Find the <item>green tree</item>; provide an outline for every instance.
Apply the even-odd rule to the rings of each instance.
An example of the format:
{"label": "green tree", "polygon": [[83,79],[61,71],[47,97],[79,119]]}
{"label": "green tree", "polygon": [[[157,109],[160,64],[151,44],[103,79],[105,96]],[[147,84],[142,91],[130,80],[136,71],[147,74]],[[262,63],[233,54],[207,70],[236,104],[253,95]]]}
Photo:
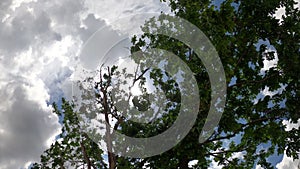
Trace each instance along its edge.
{"label": "green tree", "polygon": [[[113,169],[117,167],[126,168],[133,166],[131,160],[135,161],[140,159],[125,159],[119,154],[113,154],[113,146],[123,149],[123,153],[127,153],[134,152],[138,147],[129,146],[125,144],[123,145],[124,141],[120,140],[115,140],[114,133],[119,132],[128,136],[137,137],[149,137],[154,136],[170,127],[174,121],[178,112],[180,98],[178,86],[175,81],[159,70],[139,65],[135,68],[135,72],[129,72],[125,69],[121,69],[117,66],[107,67],[102,66],[99,72],[99,80],[89,79],[89,77],[85,86],[89,86],[91,87],[82,88],[82,97],[86,100],[95,100],[89,103],[80,102],[80,112],[83,119],[91,118],[105,125],[105,131],[97,135],[94,128],[89,131],[94,137],[92,138],[105,140],[108,158],[109,168]],[[157,90],[165,94],[161,95],[158,92],[153,94],[147,91],[145,84],[146,80],[145,74],[150,71],[151,71],[150,75],[156,84]],[[162,107],[161,104],[166,104],[165,110],[157,110],[155,114],[140,113],[140,111],[146,111],[155,107]],[[141,94],[138,96],[133,95],[130,91],[136,85],[141,90]],[[137,120],[144,118],[149,121],[142,124],[131,119]],[[166,96],[166,101],[161,102],[161,99],[156,100],[150,99],[155,97],[157,98]],[[96,119],[96,114],[103,114],[102,118]],[[90,125],[89,121],[83,121],[84,125],[88,126]],[[140,163],[137,167],[138,169],[144,166]],[[156,116],[162,116],[157,120],[150,120],[158,118]],[[166,75],[165,79],[162,75]],[[93,84],[92,88],[89,84]],[[154,77],[154,74],[159,75]]]}
{"label": "green tree", "polygon": [[[224,0],[218,9],[210,1],[178,0],[170,0],[170,5],[176,16],[186,19],[203,31],[213,44],[218,52],[224,67],[228,84],[226,105],[221,121],[212,134],[206,141],[199,143],[199,138],[210,107],[211,93],[209,78],[206,70],[194,51],[185,44],[175,39],[161,35],[146,33],[139,37],[133,37],[131,52],[134,53],[140,50],[158,48],[172,52],[185,62],[193,72],[197,81],[201,101],[197,121],[188,135],[172,149],[159,155],[142,159],[124,157],[111,153],[112,140],[111,135],[114,131],[106,130],[104,138],[107,144],[109,168],[141,168],[145,166],[151,168],[179,168],[184,169],[189,168],[188,163],[193,160],[199,160],[193,168],[208,168],[213,159],[225,168],[252,168],[257,165],[267,168],[274,168],[267,159],[270,155],[286,153],[293,158],[298,158],[300,141],[299,140],[299,129],[286,130],[282,120],[298,121],[300,114],[299,99],[300,92],[299,88],[300,44],[300,12],[294,8],[294,0],[274,0],[270,1],[256,0]],[[179,84],[165,72],[141,64],[135,74],[126,73],[126,69],[120,70],[116,66],[104,68],[100,71],[100,81],[96,81],[95,93],[85,93],[85,100],[95,100],[88,105],[81,105],[87,117],[93,117],[98,113],[104,114],[106,124],[114,125],[113,129],[129,136],[147,138],[161,133],[170,127],[177,117],[181,101]],[[130,121],[128,117],[140,115],[118,110],[118,105],[130,100],[137,109],[143,111],[150,107],[148,98],[154,97],[149,94],[144,86],[147,79],[152,79],[156,88],[166,95],[166,106],[165,113],[161,113],[158,119],[145,124]],[[163,26],[167,28],[172,28],[172,21],[165,22],[162,16],[157,19],[151,19],[142,27],[145,32]],[[137,81],[143,93],[139,98],[130,94],[125,95],[121,85],[128,83],[127,78],[132,78],[130,89]],[[286,6],[286,15],[281,23],[272,16],[279,6]],[[46,165],[45,159],[67,157],[72,153],[61,155],[57,150],[53,153],[46,153],[42,158],[42,165]],[[278,61],[277,65],[267,70],[263,70],[265,60],[273,60],[277,53]],[[102,151],[98,148],[93,152],[98,155],[93,162],[99,164],[98,169],[104,167],[101,157]],[[267,86],[270,91],[278,91],[273,95],[263,95],[262,92]],[[80,149],[79,142],[73,145],[66,141],[66,146]],[[261,41],[268,42],[275,48],[276,52],[268,50],[268,46]],[[96,111],[86,111],[98,104]],[[83,138],[81,133],[76,132],[75,137]],[[242,158],[234,157],[236,153],[242,153]],[[56,160],[55,166],[59,166],[62,160]],[[176,27],[177,33],[186,31]],[[86,165],[85,155],[80,155]],[[93,79],[87,82],[93,85]],[[236,83],[231,83],[232,79],[236,79]],[[60,147],[53,145],[47,152],[55,147]],[[135,149],[127,150],[125,145],[124,150],[133,151]],[[137,61],[142,58],[132,58]],[[110,86],[114,86],[115,92]],[[126,106],[125,110],[131,108]],[[112,123],[112,119],[117,121]]]}
{"label": "green tree", "polygon": [[54,111],[58,116],[62,118],[62,127],[60,135],[59,133],[59,138],[56,142],[52,144],[50,148],[45,151],[41,156],[41,160],[40,163],[34,163],[32,168],[37,169],[49,169],[56,168],[63,169],[72,167],[77,168],[85,168],[90,169],[103,168],[107,168],[106,164],[103,158],[103,150],[101,150],[97,143],[96,143],[84,132],[79,124],[79,120],[77,115],[74,111],[74,105],[68,102],[64,99],[62,99],[62,105],[61,110],[53,103]]}
{"label": "green tree", "polygon": [[[195,168],[205,168],[209,166],[212,158],[225,168],[252,168],[257,165],[267,168],[274,168],[267,158],[276,152],[281,155],[285,149],[288,155],[298,159],[299,147],[299,129],[285,131],[285,127],[282,123],[283,120],[290,120],[295,123],[299,118],[299,70],[299,51],[300,12],[294,8],[295,1],[282,1],[278,0],[268,1],[235,1],[227,0],[222,2],[219,9],[213,6],[209,0],[204,1],[182,0],[175,1],[171,0],[170,5],[175,15],[188,20],[202,30],[212,42],[216,48],[223,63],[228,83],[235,77],[237,82],[232,85],[228,85],[227,102],[221,121],[214,133],[209,139],[202,143],[198,143],[198,137],[205,121],[209,107],[210,97],[210,88],[208,76],[205,68],[192,49],[175,39],[161,35],[156,36],[150,33],[146,33],[138,39],[134,36],[133,41],[132,53],[145,48],[149,49],[158,48],[170,51],[174,53],[187,63],[196,76],[199,88],[201,101],[198,119],[195,125],[187,137],[175,147],[169,151],[160,155],[141,160],[135,160],[130,168],[138,168],[142,163],[151,168],[188,168],[188,162],[192,160],[199,160]],[[267,46],[259,42],[265,40],[275,47],[279,60],[277,65],[262,73],[264,57],[268,60],[274,59],[276,52],[267,50]],[[172,28],[172,22],[166,22],[162,19],[154,19],[147,22],[143,28],[147,32],[158,27]],[[281,23],[272,16],[281,5],[286,6],[286,15]],[[265,96],[260,93],[267,87],[271,91],[282,90],[271,96]],[[244,158],[232,158],[235,153],[242,153]],[[180,32],[186,30],[175,29]],[[150,39],[150,43],[145,42]],[[281,105],[285,102],[285,106]]]}

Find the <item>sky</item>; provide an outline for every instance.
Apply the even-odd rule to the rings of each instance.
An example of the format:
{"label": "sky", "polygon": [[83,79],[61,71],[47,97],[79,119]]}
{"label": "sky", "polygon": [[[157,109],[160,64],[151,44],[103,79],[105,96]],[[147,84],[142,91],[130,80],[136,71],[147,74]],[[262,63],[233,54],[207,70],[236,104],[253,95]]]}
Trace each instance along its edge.
{"label": "sky", "polygon": [[[109,48],[125,36],[117,33],[122,29],[131,29],[133,20],[120,23],[121,18],[132,16],[142,13],[158,13],[162,11],[170,13],[170,9],[158,0],[129,0],[123,1],[115,0],[13,0],[0,0],[0,7],[0,120],[0,169],[7,169],[26,168],[32,161],[40,161],[39,157],[50,145],[60,131],[60,126],[57,116],[52,113],[51,103],[58,100],[63,96],[71,98],[72,92],[71,78],[74,78],[74,73],[79,68],[94,70],[100,62],[98,52],[103,53],[107,52]],[[100,29],[102,34],[97,41],[97,50],[86,50],[95,53],[84,53],[82,49],[90,49],[85,46],[95,32]],[[276,166],[281,169],[295,168],[297,162],[284,156],[283,161]],[[281,11],[275,17],[281,17]],[[219,168],[214,163],[212,168]]]}

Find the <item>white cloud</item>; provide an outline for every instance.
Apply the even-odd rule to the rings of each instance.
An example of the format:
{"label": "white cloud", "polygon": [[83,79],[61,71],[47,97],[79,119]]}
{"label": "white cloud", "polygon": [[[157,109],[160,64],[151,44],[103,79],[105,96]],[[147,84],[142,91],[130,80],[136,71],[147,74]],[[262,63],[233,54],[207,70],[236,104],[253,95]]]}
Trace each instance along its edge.
{"label": "white cloud", "polygon": [[188,167],[191,168],[198,163],[198,160],[193,160],[188,163]]}
{"label": "white cloud", "polygon": [[99,17],[106,20],[107,22],[112,23],[117,20],[124,17],[137,14],[140,13],[159,13],[162,11],[169,13],[170,13],[170,9],[166,4],[166,3],[161,4],[160,0],[138,0],[140,1],[132,0],[128,0],[124,1],[114,0],[106,1],[108,0],[100,0],[96,1],[92,0],[86,0],[85,2],[89,9],[89,12],[94,14]]}
{"label": "white cloud", "polygon": [[300,165],[300,160],[298,159],[294,159],[290,157],[286,157],[288,156],[285,154],[284,155],[282,162],[281,162],[276,165],[277,169],[299,169]]}
{"label": "white cloud", "polygon": [[259,165],[258,166],[257,164],[256,169],[262,169],[264,168]]}
{"label": "white cloud", "polygon": [[37,160],[47,146],[46,141],[51,137],[53,137],[59,128],[58,119],[52,112],[51,107],[47,106],[45,101],[50,97],[45,91],[42,81],[31,84],[23,79],[13,79],[5,85],[1,85],[0,92],[0,98],[5,101],[0,103],[0,127],[2,132],[0,134],[0,168],[5,169],[16,168],[20,168],[27,162],[33,160]]}
{"label": "white cloud", "polygon": [[277,8],[277,10],[273,16],[274,17],[280,21],[280,22],[283,21],[282,17],[285,16],[285,7],[283,6],[279,8]]}
{"label": "white cloud", "polygon": [[223,167],[224,166],[217,164],[219,163],[213,160],[209,168],[210,169],[222,169]]}
{"label": "white cloud", "polygon": [[12,5],[10,7],[14,12],[16,8],[20,7],[21,4],[24,3],[22,4],[26,3],[35,2],[38,0],[12,0]]}
{"label": "white cloud", "polygon": [[[37,2],[31,2],[15,4],[13,9],[1,1],[0,7],[3,11],[5,19],[0,24],[0,73],[0,100],[0,169],[12,169],[24,167],[31,161],[38,161],[42,152],[48,148],[60,129],[57,116],[52,112],[52,108],[46,103],[50,100],[51,85],[55,85],[56,76],[64,78],[58,75],[64,71],[53,71],[63,69],[64,65],[71,53],[68,51],[59,53],[59,51],[64,51],[56,47],[53,52],[45,50],[50,47],[55,48],[56,43],[62,40],[63,44],[62,49],[68,48],[68,43],[64,41],[61,36],[51,25],[53,20],[51,14],[47,13],[43,7],[47,8],[47,4],[40,4]],[[58,59],[60,64],[56,64],[57,67],[48,65],[55,63]],[[49,72],[55,72],[54,77],[51,77]]]}
{"label": "white cloud", "polygon": [[[279,20],[279,22],[283,21],[282,17],[285,16],[286,16],[285,6],[280,6],[282,7],[277,8],[277,10],[276,10],[274,15],[272,16]],[[294,9],[295,8],[299,10],[300,10],[300,0],[293,0],[297,3],[294,5]]]}
{"label": "white cloud", "polygon": [[292,130],[293,128],[298,129],[300,125],[300,120],[299,118],[297,123],[292,123],[291,121],[285,120],[283,122],[284,126],[285,124],[286,126],[285,130],[288,131]]}
{"label": "white cloud", "polygon": [[288,157],[284,152],[283,160],[275,166],[279,169],[299,169],[300,165],[300,160],[298,159],[294,159],[290,157]]}
{"label": "white cloud", "polygon": [[[275,166],[279,169],[299,169],[300,165],[300,159],[294,159],[290,157],[287,156],[285,152],[282,160],[282,161]],[[300,120],[299,118],[298,123],[292,123],[289,121],[285,120],[284,119],[283,124],[286,125],[286,131],[289,131],[293,129],[294,128],[299,129],[300,124]],[[299,155],[300,157],[300,154]]]}
{"label": "white cloud", "polygon": [[[260,70],[263,71],[263,72],[269,70],[269,69],[277,66],[278,60],[278,55],[276,50],[272,50],[268,49],[270,50],[266,50],[265,54],[264,52],[263,61],[264,67]],[[274,52],[274,58],[271,60],[267,60],[266,55],[269,55],[268,52]]]}
{"label": "white cloud", "polygon": [[1,16],[6,13],[4,12],[11,6],[12,2],[11,0],[1,0],[0,3],[0,14],[3,14],[1,15],[0,16]]}

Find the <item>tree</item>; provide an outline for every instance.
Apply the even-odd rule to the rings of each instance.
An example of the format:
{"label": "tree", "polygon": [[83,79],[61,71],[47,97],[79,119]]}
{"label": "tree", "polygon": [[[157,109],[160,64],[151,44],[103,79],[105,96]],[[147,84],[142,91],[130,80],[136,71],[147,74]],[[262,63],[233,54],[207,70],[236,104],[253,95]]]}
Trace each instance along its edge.
{"label": "tree", "polygon": [[[188,162],[195,159],[200,161],[195,167],[203,168],[209,166],[211,157],[225,168],[251,168],[256,165],[260,165],[265,168],[273,168],[266,158],[275,153],[282,154],[284,150],[291,156],[298,159],[299,147],[299,129],[286,132],[282,120],[289,119],[293,122],[297,122],[299,115],[299,87],[299,44],[300,12],[294,8],[295,1],[229,1],[223,1],[219,9],[215,9],[210,1],[171,0],[170,5],[175,15],[186,19],[202,30],[210,39],[216,48],[223,63],[228,83],[235,77],[236,83],[228,87],[227,96],[227,103],[220,123],[214,134],[206,141],[199,144],[196,139],[207,115],[209,102],[209,92],[208,77],[204,67],[196,56],[192,49],[174,39],[163,36],[154,36],[148,33],[138,40],[133,39],[132,53],[146,47],[145,39],[150,39],[150,43],[146,48],[158,48],[171,51],[185,61],[196,75],[200,93],[201,106],[196,124],[188,136],[173,149],[159,156],[151,157],[145,160],[151,168],[188,168]],[[279,60],[276,66],[267,70],[262,74],[264,55],[268,61],[274,59],[275,55],[274,51],[268,51],[266,45],[259,42],[264,40],[268,41],[276,50]],[[286,6],[287,12],[281,23],[271,15],[282,5]],[[264,96],[257,101],[254,101],[266,86],[271,91],[279,90],[282,86],[286,86],[282,91],[272,96]],[[167,23],[158,19],[149,22],[144,26],[144,30],[154,29]],[[234,153],[243,153],[243,158],[233,158]],[[268,144],[267,148],[259,149],[264,144]],[[272,103],[274,107],[268,106]],[[225,142],[230,143],[224,146]],[[285,101],[285,106],[281,105]]]}
{"label": "tree", "polygon": [[54,143],[53,143],[49,149],[45,151],[43,155],[41,155],[41,162],[33,164],[33,169],[42,169],[59,168],[61,169],[73,167],[76,168],[86,168],[90,169],[103,168],[107,168],[106,164],[103,158],[103,150],[101,150],[97,143],[90,139],[88,135],[83,131],[79,123],[78,117],[74,111],[74,105],[68,102],[64,99],[62,99],[62,106],[60,110],[55,103],[53,105],[54,111],[58,116],[62,118],[62,127],[61,132],[59,135],[59,139]]}
{"label": "tree", "polygon": [[[300,44],[300,12],[294,8],[294,0],[253,1],[249,0],[240,1],[226,0],[222,2],[219,9],[212,5],[210,0],[199,1],[187,0],[170,0],[170,5],[176,16],[183,18],[195,25],[205,33],[217,50],[224,67],[228,84],[226,106],[221,120],[214,132],[206,141],[199,143],[198,139],[206,119],[210,104],[212,91],[207,71],[194,51],[185,44],[175,39],[161,35],[152,35],[149,30],[164,26],[172,29],[172,21],[165,22],[163,17],[150,20],[142,27],[145,32],[141,37],[133,36],[131,53],[158,48],[174,53],[184,61],[195,75],[201,100],[198,116],[195,124],[187,136],[173,148],[162,154],[141,159],[125,157],[112,153],[113,140],[111,137],[114,131],[106,130],[105,137],[107,144],[109,168],[141,168],[145,166],[152,168],[189,168],[188,163],[193,160],[199,160],[193,168],[207,168],[214,159],[225,168],[252,168],[257,165],[267,168],[274,168],[267,158],[274,154],[282,154],[285,150],[287,155],[298,159],[299,149],[299,129],[285,130],[285,126],[281,121],[286,120],[297,122],[300,114],[299,97],[300,92],[299,88]],[[126,69],[121,70],[116,67],[104,67],[100,73],[100,78],[94,87],[96,95],[93,99],[98,103],[97,111],[104,114],[106,124],[110,124],[114,130],[132,137],[141,138],[147,138],[161,133],[169,128],[177,118],[181,102],[181,91],[177,81],[167,73],[154,68],[150,68],[145,64],[140,64],[135,74],[126,73]],[[120,111],[117,105],[132,100],[133,104],[138,110],[143,111],[150,107],[148,99],[155,96],[148,96],[144,86],[147,79],[152,79],[155,87],[165,95],[167,106],[165,113],[161,113],[157,120],[142,124],[129,120],[131,116],[139,118],[139,114],[131,111]],[[128,83],[132,87],[137,81],[143,93],[140,97],[124,94],[121,85]],[[282,5],[286,6],[286,15],[281,22],[271,16]],[[265,60],[271,60],[275,58],[278,54],[278,61],[277,65],[267,70],[263,69]],[[147,62],[142,55],[132,57],[138,63]],[[134,151],[141,147],[130,147],[130,150],[125,144],[124,151]],[[275,94],[268,95],[262,94],[262,90],[275,91]],[[86,113],[91,106],[84,105],[82,111]],[[277,51],[270,50],[266,42],[273,46]],[[124,81],[129,78],[134,79],[129,83]],[[126,105],[124,109],[131,110],[130,105]],[[85,116],[96,116],[92,112]],[[180,33],[187,30],[175,29]],[[112,85],[118,90],[111,90]],[[93,92],[85,95],[93,96]],[[84,97],[89,101],[92,97]],[[113,79],[117,79],[117,82],[112,83]],[[237,158],[238,152],[242,157]],[[90,84],[96,82],[91,79]],[[112,124],[111,118],[115,120]],[[161,103],[155,102],[158,106]]]}
{"label": "tree", "polygon": [[[174,80],[169,78],[167,73],[165,79],[159,69],[147,68],[145,63],[135,67],[134,73],[127,72],[127,70],[118,68],[117,66],[107,67],[102,66],[99,72],[99,77],[98,81],[88,78],[86,85],[80,84],[84,87],[81,88],[82,92],[81,97],[85,100],[94,100],[94,102],[80,102],[79,105],[82,119],[92,118],[94,120],[105,125],[104,132],[97,133],[98,129],[91,127],[90,121],[82,121],[91,135],[89,136],[99,141],[101,139],[105,140],[108,157],[109,168],[113,169],[118,166],[122,167],[131,166],[129,161],[123,159],[121,155],[135,153],[137,149],[141,149],[141,147],[131,145],[122,137],[118,137],[117,132],[130,136],[139,137],[150,137],[156,135],[169,127],[174,120],[178,111],[180,96],[178,96],[179,92],[179,89]],[[163,91],[164,94],[155,93],[155,98],[166,97],[166,101],[161,103],[160,99],[153,101],[154,94],[148,92],[145,86],[146,79],[145,74],[150,70],[160,75],[156,77],[153,77],[154,83],[160,84],[160,88],[157,88],[158,91]],[[160,108],[162,104],[167,104],[164,110],[156,110],[156,113],[152,114],[147,113],[148,110],[156,107]],[[141,95],[136,96],[129,92],[136,85],[141,91]],[[119,150],[118,154],[114,153],[112,149],[117,149]],[[103,115],[102,118],[94,118],[99,114]],[[143,124],[140,123],[140,118],[145,120]],[[151,120],[157,118],[158,115],[162,117],[157,120]],[[93,87],[89,85],[93,83]],[[160,131],[156,131],[158,127]],[[145,154],[150,153],[144,151]],[[142,114],[141,111],[146,112]],[[143,167],[140,165],[136,167]],[[151,72],[149,76],[152,76]]]}

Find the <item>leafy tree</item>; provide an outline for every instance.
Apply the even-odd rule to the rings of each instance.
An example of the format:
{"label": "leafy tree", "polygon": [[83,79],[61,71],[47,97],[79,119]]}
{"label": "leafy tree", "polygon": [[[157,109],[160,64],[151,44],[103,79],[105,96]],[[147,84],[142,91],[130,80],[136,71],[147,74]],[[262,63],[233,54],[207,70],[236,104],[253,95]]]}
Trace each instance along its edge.
{"label": "leafy tree", "polygon": [[[116,66],[109,67],[102,67],[99,72],[100,76],[98,81],[88,78],[86,85],[83,85],[81,97],[85,100],[93,100],[96,102],[80,102],[79,105],[81,114],[80,116],[84,119],[93,117],[92,119],[97,121],[100,123],[105,124],[105,131],[99,134],[98,135],[95,128],[90,129],[89,131],[94,139],[101,139],[105,140],[108,157],[109,168],[112,169],[118,167],[126,168],[132,165],[130,161],[135,159],[125,159],[119,154],[113,154],[113,147],[119,147],[119,149],[123,149],[123,153],[130,153],[141,147],[136,147],[126,144],[121,140],[116,140],[114,133],[117,132],[125,134],[128,136],[137,137],[149,137],[154,136],[170,127],[175,119],[178,111],[180,99],[178,86],[176,82],[158,69],[148,68],[142,69],[143,66],[139,65],[136,68],[134,73],[127,72],[126,69],[121,69]],[[160,74],[156,77],[153,77],[154,83],[160,84],[160,88],[155,89],[165,94],[154,93],[154,94],[147,91],[145,84],[146,79],[145,74],[150,70],[153,72],[148,76],[153,76],[152,73]],[[158,109],[155,114],[141,113],[157,107],[162,107],[161,104],[166,104],[165,110]],[[141,95],[136,96],[129,92],[137,83],[137,88],[141,90]],[[153,100],[154,97],[158,98],[162,97],[167,100],[161,103],[161,99]],[[137,120],[144,118],[147,122],[142,124]],[[90,122],[82,120],[85,126],[90,126]],[[103,114],[102,118],[96,118],[97,114]],[[136,166],[139,168],[143,167],[143,164]],[[159,116],[158,120],[150,120],[158,118],[156,117]],[[94,86],[90,86],[94,81]]]}
{"label": "leafy tree", "polygon": [[61,169],[73,167],[76,168],[86,168],[90,169],[103,168],[107,168],[106,164],[102,156],[103,154],[103,150],[101,150],[97,143],[96,143],[85,133],[83,131],[79,124],[79,120],[77,115],[74,111],[74,105],[69,103],[64,99],[62,99],[62,106],[60,111],[56,104],[53,104],[54,109],[54,113],[55,113],[62,118],[62,127],[61,132],[59,135],[59,139],[54,143],[53,143],[49,149],[45,151],[43,155],[41,155],[41,162],[33,164],[33,169],[46,169],[59,168]]}
{"label": "leafy tree", "polygon": [[[131,52],[134,53],[141,50],[159,48],[174,53],[189,66],[196,78],[201,100],[198,116],[195,124],[188,135],[173,148],[166,152],[156,156],[141,159],[124,157],[111,153],[113,141],[111,137],[113,132],[107,125],[104,137],[107,145],[109,168],[141,168],[145,166],[151,168],[189,168],[188,163],[193,160],[199,160],[192,168],[208,168],[213,159],[225,168],[252,168],[257,165],[267,168],[274,168],[267,159],[274,154],[282,154],[285,150],[287,155],[298,159],[299,149],[299,129],[286,130],[282,120],[298,121],[300,115],[299,98],[300,92],[299,88],[300,44],[300,12],[294,8],[294,0],[274,0],[270,1],[254,0],[224,0],[218,9],[208,0],[199,1],[189,0],[170,0],[170,5],[175,15],[187,20],[203,31],[216,48],[224,67],[228,84],[226,106],[221,120],[214,132],[206,141],[199,143],[199,138],[210,107],[211,93],[209,78],[206,70],[194,51],[185,44],[175,39],[161,35],[146,33],[139,37],[133,37]],[[90,102],[81,104],[81,112],[86,112],[85,117],[95,117],[97,113],[102,113],[104,117],[104,123],[111,125],[114,130],[132,137],[147,138],[161,133],[169,128],[177,118],[181,102],[181,92],[177,81],[166,73],[154,68],[150,68],[141,63],[134,74],[127,73],[125,69],[119,69],[115,66],[100,69],[100,78],[92,88],[91,93],[87,92],[82,95],[85,100],[93,100]],[[129,117],[140,118],[137,112],[127,111],[134,107],[138,110],[143,111],[150,108],[149,98],[156,97],[162,97],[165,96],[166,109],[161,112],[156,120],[143,124],[131,121]],[[42,157],[42,164],[36,166],[54,164],[54,167],[67,160],[62,159],[84,158],[83,152],[80,157],[71,157],[72,153],[59,154],[64,146],[58,146],[63,143],[56,142]],[[162,16],[157,19],[151,19],[142,27],[145,32],[163,26],[167,28],[172,28],[172,21],[165,22]],[[126,95],[122,89],[122,84],[129,84],[129,91],[137,81],[142,92],[141,96]],[[99,165],[98,168],[104,168],[105,166],[101,157],[102,152],[98,146],[90,156],[93,162]],[[164,94],[156,96],[148,92],[144,86],[147,79],[152,79],[154,86]],[[281,23],[272,16],[279,6],[286,6],[286,15]],[[275,58],[278,54],[278,65],[264,71],[264,60],[271,60]],[[87,149],[95,143],[77,131],[71,138],[85,139],[90,142],[85,145]],[[76,149],[80,150],[80,144],[72,145],[65,141],[65,146],[72,150]],[[132,101],[132,105],[122,106],[125,110],[121,111],[119,106],[128,101]],[[268,95],[261,94],[266,88],[276,93]],[[267,42],[275,48],[276,52],[269,50],[267,45],[263,41]],[[134,56],[133,60],[148,62],[143,60],[143,56]],[[134,147],[129,150],[124,144],[124,151],[135,151]],[[55,163],[46,162],[53,158],[57,159]],[[88,83],[93,84],[96,80],[90,79]],[[161,103],[153,101],[158,108]],[[82,160],[83,164],[88,165],[87,160]],[[242,154],[242,158],[235,156],[239,153]],[[185,31],[177,28],[178,33]],[[134,80],[128,82],[128,77]]]}
{"label": "leafy tree", "polygon": [[[131,49],[132,53],[145,48],[149,49],[158,48],[170,51],[174,53],[187,63],[195,75],[198,83],[201,102],[197,122],[187,137],[170,151],[157,156],[131,162],[133,168],[145,163],[151,168],[188,168],[188,162],[192,160],[198,160],[198,164],[193,167],[198,168],[205,168],[209,166],[212,158],[225,168],[252,168],[256,165],[260,165],[265,168],[274,168],[267,159],[271,154],[282,154],[285,150],[290,157],[298,158],[299,148],[299,129],[285,131],[285,127],[281,120],[290,120],[295,123],[299,118],[299,68],[299,36],[300,26],[299,22],[300,12],[294,8],[295,1],[282,1],[278,0],[268,1],[223,1],[218,10],[208,0],[204,1],[181,0],[175,1],[171,0],[170,5],[176,15],[189,21],[202,30],[212,42],[216,48],[223,63],[228,83],[235,77],[237,82],[232,85],[228,85],[227,102],[221,121],[214,133],[209,139],[202,143],[198,143],[198,137],[207,115],[210,99],[210,89],[208,76],[204,67],[192,49],[175,39],[161,35],[156,36],[148,32],[139,38],[134,37],[132,41],[134,45]],[[275,52],[268,49],[261,41],[268,41],[276,50],[279,60],[276,66],[262,72],[264,57],[270,61],[275,58]],[[147,22],[143,28],[147,32],[158,27],[172,28],[172,23],[166,22],[162,19],[154,19]],[[282,22],[272,17],[276,9],[282,5],[286,6],[287,12]],[[281,90],[274,95],[265,96],[261,93],[267,86],[270,91]],[[234,158],[233,154],[242,153],[244,158]],[[150,39],[150,43],[145,42]],[[180,31],[185,30],[175,29]]]}

